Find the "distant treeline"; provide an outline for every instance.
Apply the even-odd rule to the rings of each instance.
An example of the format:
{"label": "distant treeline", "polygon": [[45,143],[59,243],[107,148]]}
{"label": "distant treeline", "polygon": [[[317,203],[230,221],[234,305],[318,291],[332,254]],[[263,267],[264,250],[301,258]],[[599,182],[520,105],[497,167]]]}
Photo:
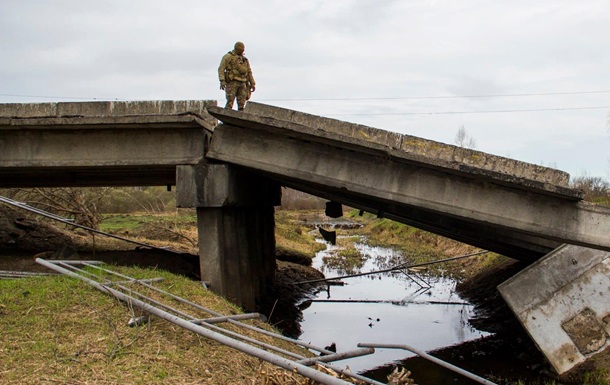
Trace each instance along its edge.
{"label": "distant treeline", "polygon": [[600,177],[581,176],[573,179],[570,186],[583,191],[585,196],[585,200],[595,203],[607,205],[610,205],[610,181]]}

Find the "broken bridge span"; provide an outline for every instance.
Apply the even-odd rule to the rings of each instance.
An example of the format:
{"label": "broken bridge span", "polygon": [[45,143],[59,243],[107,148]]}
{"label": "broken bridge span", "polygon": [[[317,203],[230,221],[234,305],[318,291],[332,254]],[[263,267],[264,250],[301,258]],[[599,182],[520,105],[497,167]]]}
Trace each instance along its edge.
{"label": "broken bridge span", "polygon": [[274,207],[280,203],[280,186],[290,187],[517,259],[533,262],[552,252],[563,244],[569,244],[584,250],[599,250],[604,259],[610,249],[610,208],[583,202],[581,192],[569,187],[569,175],[565,172],[424,139],[252,102],[241,112],[219,108],[214,101],[143,101],[135,102],[44,103],[40,104],[0,104],[0,187],[103,186],[176,185],[177,206],[197,208],[202,279],[210,282],[213,290],[247,308],[253,309],[275,276]]}

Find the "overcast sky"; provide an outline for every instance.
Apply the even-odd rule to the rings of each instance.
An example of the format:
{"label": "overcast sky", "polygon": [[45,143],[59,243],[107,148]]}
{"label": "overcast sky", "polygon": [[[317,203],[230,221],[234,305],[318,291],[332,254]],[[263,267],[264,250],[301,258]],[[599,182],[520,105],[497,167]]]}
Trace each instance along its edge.
{"label": "overcast sky", "polygon": [[460,126],[474,139],[478,150],[562,169],[574,175],[610,177],[610,0],[521,0],[501,1],[479,0],[316,0],[298,1],[260,0],[254,1],[160,0],[1,0],[0,5],[0,102],[29,102],[103,100],[216,99],[224,106],[224,95],[219,89],[217,70],[222,55],[232,49],[236,40],[244,41],[258,86],[252,100],[453,144]]}

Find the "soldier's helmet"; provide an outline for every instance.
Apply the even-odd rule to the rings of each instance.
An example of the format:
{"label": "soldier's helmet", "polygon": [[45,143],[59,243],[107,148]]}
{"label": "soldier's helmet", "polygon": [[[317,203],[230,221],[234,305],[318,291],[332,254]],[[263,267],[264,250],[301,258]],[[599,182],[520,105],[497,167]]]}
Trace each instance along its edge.
{"label": "soldier's helmet", "polygon": [[245,46],[243,42],[239,42],[239,41],[235,43],[234,48],[235,52],[240,55],[245,51]]}

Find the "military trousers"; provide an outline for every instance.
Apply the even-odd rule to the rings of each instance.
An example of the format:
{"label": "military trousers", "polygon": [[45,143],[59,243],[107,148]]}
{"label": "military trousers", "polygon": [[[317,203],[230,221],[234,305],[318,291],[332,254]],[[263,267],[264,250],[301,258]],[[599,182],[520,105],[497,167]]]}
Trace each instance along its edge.
{"label": "military trousers", "polygon": [[225,89],[226,96],[227,102],[224,108],[233,108],[234,101],[237,97],[238,110],[243,110],[245,106],[246,102],[248,98],[248,91],[246,82],[237,81],[233,80],[228,82]]}

